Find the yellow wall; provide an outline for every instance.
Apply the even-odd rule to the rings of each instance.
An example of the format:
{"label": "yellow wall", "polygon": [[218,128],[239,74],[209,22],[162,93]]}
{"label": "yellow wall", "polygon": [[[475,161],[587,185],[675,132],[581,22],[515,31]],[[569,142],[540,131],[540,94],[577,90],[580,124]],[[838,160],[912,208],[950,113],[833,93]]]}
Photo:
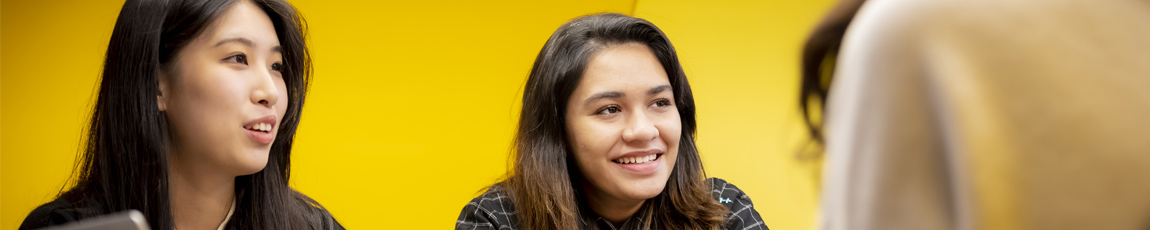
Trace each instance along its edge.
{"label": "yellow wall", "polygon": [[[816,163],[795,158],[803,136],[794,101],[797,84],[798,51],[803,38],[832,1],[773,1],[687,2],[652,0],[628,1],[458,1],[450,2],[293,0],[309,22],[311,44],[316,70],[295,148],[292,183],[298,189],[320,201],[347,227],[358,229],[395,228],[450,229],[463,205],[504,173],[522,87],[535,56],[552,31],[568,19],[595,12],[620,12],[645,18],[660,26],[675,44],[693,86],[699,109],[699,143],[709,176],[725,178],[746,191],[772,229],[810,229],[815,207]],[[48,1],[4,1],[0,2],[0,190],[0,229],[15,229],[32,208],[53,198],[67,179],[86,123],[104,52],[122,2],[74,0]]]}

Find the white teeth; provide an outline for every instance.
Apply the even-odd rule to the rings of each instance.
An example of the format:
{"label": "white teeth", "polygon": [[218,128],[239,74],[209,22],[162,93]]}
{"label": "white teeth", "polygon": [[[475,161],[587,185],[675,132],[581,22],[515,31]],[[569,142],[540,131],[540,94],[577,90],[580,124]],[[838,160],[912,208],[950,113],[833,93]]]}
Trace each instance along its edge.
{"label": "white teeth", "polygon": [[658,158],[656,154],[640,157],[632,157],[622,158],[615,160],[616,163],[627,164],[646,163],[654,160]]}
{"label": "white teeth", "polygon": [[263,131],[267,132],[270,131],[272,127],[271,124],[263,123],[258,123],[260,124],[255,124],[249,127],[244,127],[247,129],[258,131]]}

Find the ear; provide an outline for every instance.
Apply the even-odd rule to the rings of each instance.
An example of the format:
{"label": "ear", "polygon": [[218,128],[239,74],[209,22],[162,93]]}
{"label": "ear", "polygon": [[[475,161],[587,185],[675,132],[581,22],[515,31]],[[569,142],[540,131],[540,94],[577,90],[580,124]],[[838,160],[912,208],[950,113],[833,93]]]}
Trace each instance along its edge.
{"label": "ear", "polygon": [[168,81],[169,78],[165,71],[158,71],[158,85],[157,100],[157,104],[159,111],[166,111],[169,97],[168,96],[170,91],[169,87],[170,85]]}

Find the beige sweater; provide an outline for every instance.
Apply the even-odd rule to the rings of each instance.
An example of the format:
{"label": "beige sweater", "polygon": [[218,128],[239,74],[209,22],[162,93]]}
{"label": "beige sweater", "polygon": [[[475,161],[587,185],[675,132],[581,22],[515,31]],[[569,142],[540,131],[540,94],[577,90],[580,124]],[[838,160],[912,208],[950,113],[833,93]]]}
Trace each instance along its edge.
{"label": "beige sweater", "polygon": [[865,4],[848,31],[841,51],[826,111],[827,155],[820,224],[822,229],[880,230],[899,229],[1150,229],[1150,0],[873,0]]}

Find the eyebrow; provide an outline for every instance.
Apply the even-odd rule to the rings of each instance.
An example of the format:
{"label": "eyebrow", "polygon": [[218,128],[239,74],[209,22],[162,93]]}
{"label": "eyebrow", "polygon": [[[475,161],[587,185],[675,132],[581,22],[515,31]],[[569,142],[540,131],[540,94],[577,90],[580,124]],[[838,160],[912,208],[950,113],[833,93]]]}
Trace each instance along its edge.
{"label": "eyebrow", "polygon": [[239,43],[246,46],[251,47],[255,47],[254,42],[248,39],[244,38],[230,38],[222,40],[215,45],[215,47],[218,47],[228,43]]}
{"label": "eyebrow", "polygon": [[[224,39],[219,42],[214,46],[217,47],[224,45],[228,43],[239,43],[245,46],[250,47],[255,47],[255,43],[251,40],[250,39],[242,38],[236,37],[238,38],[232,38]],[[274,52],[278,52],[283,53],[283,49],[282,46],[276,46],[272,48],[273,53]]]}
{"label": "eyebrow", "polygon": [[621,92],[617,92],[613,91],[611,92],[606,92],[598,93],[593,95],[587,99],[586,99],[584,104],[589,104],[595,101],[604,99],[613,98],[620,98],[625,94]]}
{"label": "eyebrow", "polygon": [[[625,93],[614,91],[604,92],[595,94],[585,100],[584,104],[589,104],[595,101],[604,99],[615,98],[619,98],[624,97]],[[663,85],[655,87],[648,90],[647,93],[649,95],[655,95],[673,88],[669,85]]]}
{"label": "eyebrow", "polygon": [[654,95],[660,93],[664,91],[670,90],[673,88],[669,85],[661,85],[648,90],[648,95]]}

